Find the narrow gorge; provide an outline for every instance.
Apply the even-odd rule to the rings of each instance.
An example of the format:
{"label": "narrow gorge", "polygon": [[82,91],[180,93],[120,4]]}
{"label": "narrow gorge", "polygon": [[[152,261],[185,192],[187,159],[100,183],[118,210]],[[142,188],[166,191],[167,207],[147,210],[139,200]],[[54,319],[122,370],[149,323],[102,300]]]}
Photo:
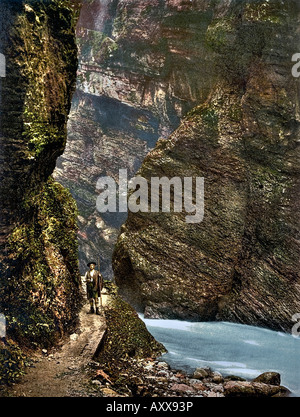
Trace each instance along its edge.
{"label": "narrow gorge", "polygon": [[[257,338],[264,337],[266,329],[279,331],[280,337],[289,337],[300,309],[299,252],[299,195],[300,79],[292,70],[300,42],[300,6],[297,0],[45,0],[2,0],[0,4],[0,55],[6,59],[1,62],[0,75],[1,112],[0,117],[1,198],[0,203],[0,326],[5,317],[5,335],[0,334],[0,385],[16,382],[24,371],[27,355],[38,354],[42,357],[38,377],[42,379],[45,362],[57,395],[78,396],[153,395],[174,393],[183,380],[188,387],[188,396],[198,395],[202,389],[208,397],[215,388],[224,396],[226,383],[236,384],[209,370],[203,385],[156,359],[166,348],[147,331],[145,321],[153,319],[165,324],[165,319],[176,320],[188,328],[196,321],[200,335],[213,324],[258,326]],[[149,184],[147,199],[151,207],[151,178],[200,178],[204,180],[204,218],[195,224],[187,222],[188,207],[176,212],[129,211],[100,213],[95,203],[103,190],[97,188],[98,178],[108,177],[119,183],[119,170],[127,170],[128,179],[138,176]],[[106,303],[102,316],[87,315],[83,276],[90,261],[99,262],[104,281]],[[94,387],[61,390],[66,369],[71,371],[71,383],[94,381]],[[99,335],[99,343],[93,338],[93,352],[81,363],[81,356],[91,332]],[[278,373],[275,390],[269,388],[263,395],[270,396],[283,392]],[[25,392],[31,393],[31,382],[41,394],[33,371]],[[75,353],[76,370],[70,362],[70,352]],[[286,338],[282,346],[291,350],[292,342]],[[171,192],[171,205],[175,204],[175,195]],[[64,352],[66,362],[58,366]],[[150,377],[156,381],[147,387]]]}
{"label": "narrow gorge", "polygon": [[[79,206],[79,255],[82,270],[89,258],[100,258],[103,272],[108,279],[115,279],[123,295],[140,311],[148,317],[200,320],[226,320],[288,331],[293,327],[292,316],[300,310],[299,275],[299,167],[299,80],[292,76],[292,58],[299,45],[299,6],[297,1],[180,1],[94,1],[84,4],[77,28],[77,36],[80,54],[77,87],[72,106],[67,147],[55,171],[55,178],[69,188]],[[96,184],[99,177],[109,176],[118,181],[119,169],[127,169],[129,177],[139,174],[150,182],[151,177],[203,177],[205,181],[205,210],[203,223],[185,224],[186,213],[128,213],[99,213],[96,209]]]}
{"label": "narrow gorge", "polygon": [[[90,395],[90,390],[84,386],[88,383],[88,371],[84,368],[93,358],[105,332],[106,324],[105,317],[87,315],[85,309],[86,300],[78,260],[78,242],[77,205],[70,192],[53,178],[58,156],[63,154],[67,141],[67,125],[76,83],[78,64],[78,51],[75,31],[83,2],[75,0],[1,0],[0,19],[1,36],[0,51],[2,60],[0,85],[1,101],[0,135],[1,145],[0,254],[0,396],[7,396],[6,388],[19,381],[28,367],[34,368],[28,374],[28,384],[20,387],[30,396],[35,393],[39,396]],[[162,352],[162,347],[150,334],[131,306],[123,302],[122,307],[126,313],[126,326],[138,327],[137,336],[129,335],[128,349],[135,348],[139,356]],[[69,384],[82,382],[79,393],[64,385],[63,375],[74,360],[81,372],[79,378],[72,375]],[[51,363],[50,349],[55,351],[60,361]],[[126,330],[122,353],[126,354]],[[19,395],[15,392],[10,392],[8,396]],[[35,366],[34,362],[41,363],[40,367]]]}

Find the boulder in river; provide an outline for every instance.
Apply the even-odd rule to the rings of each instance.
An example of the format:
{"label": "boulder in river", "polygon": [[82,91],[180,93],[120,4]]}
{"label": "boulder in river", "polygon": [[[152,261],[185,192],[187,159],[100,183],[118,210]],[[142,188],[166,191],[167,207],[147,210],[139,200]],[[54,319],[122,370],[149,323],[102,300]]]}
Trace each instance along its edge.
{"label": "boulder in river", "polygon": [[263,373],[254,379],[253,382],[257,382],[262,383],[279,386],[281,382],[281,377],[279,373],[275,372],[266,372],[264,373]]}
{"label": "boulder in river", "polygon": [[209,376],[209,371],[208,369],[200,368],[196,368],[195,372],[194,370],[193,378],[197,379],[201,379],[205,378]]}
{"label": "boulder in river", "polygon": [[288,394],[288,390],[284,387],[257,382],[241,381],[228,381],[224,386],[224,395],[227,397],[267,397],[280,396],[284,396]]}

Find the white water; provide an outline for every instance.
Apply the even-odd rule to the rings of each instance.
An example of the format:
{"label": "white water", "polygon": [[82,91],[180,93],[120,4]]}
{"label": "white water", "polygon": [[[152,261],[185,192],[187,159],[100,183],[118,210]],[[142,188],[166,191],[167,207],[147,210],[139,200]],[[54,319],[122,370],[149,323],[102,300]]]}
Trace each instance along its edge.
{"label": "white water", "polygon": [[279,372],[281,376],[281,384],[290,389],[294,396],[300,397],[300,338],[288,334],[250,326],[224,322],[200,322],[196,323],[173,320],[159,320],[145,319],[140,316],[153,336],[164,345],[168,352],[161,358],[175,368],[191,372],[197,367],[209,367],[225,376],[230,375],[240,376],[246,379],[252,379],[264,372],[271,371]]}

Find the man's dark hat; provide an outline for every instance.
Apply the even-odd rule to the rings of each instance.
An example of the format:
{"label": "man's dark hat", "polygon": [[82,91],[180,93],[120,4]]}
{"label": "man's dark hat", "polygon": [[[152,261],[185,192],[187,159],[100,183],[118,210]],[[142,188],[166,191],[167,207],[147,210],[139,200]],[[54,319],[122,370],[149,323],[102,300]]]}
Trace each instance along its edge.
{"label": "man's dark hat", "polygon": [[91,264],[94,264],[96,266],[97,265],[96,262],[90,262],[87,264],[88,268]]}

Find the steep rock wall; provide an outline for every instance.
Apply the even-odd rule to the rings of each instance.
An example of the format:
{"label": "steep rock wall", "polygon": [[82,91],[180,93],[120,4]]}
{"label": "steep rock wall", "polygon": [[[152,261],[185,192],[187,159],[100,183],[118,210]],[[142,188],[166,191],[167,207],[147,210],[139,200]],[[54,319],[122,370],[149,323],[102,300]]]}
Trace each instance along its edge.
{"label": "steep rock wall", "polygon": [[51,178],[58,156],[63,152],[66,142],[67,120],[75,84],[77,64],[77,49],[75,39],[75,27],[79,9],[79,2],[70,0],[28,1],[1,1],[1,52],[6,56],[6,77],[1,79],[1,161],[0,274],[0,312],[6,316],[8,336],[31,347],[40,344],[44,346],[50,345],[75,325],[81,298],[80,292],[77,245],[76,205],[69,192]]}
{"label": "steep rock wall", "polygon": [[84,3],[77,28],[77,38],[79,50],[79,67],[76,93],[73,100],[68,131],[68,141],[65,152],[59,160],[55,172],[55,178],[70,189],[77,202],[79,210],[79,243],[81,272],[85,271],[87,260],[100,258],[102,272],[106,278],[113,278],[111,258],[120,228],[127,216],[121,213],[100,215],[96,209],[96,184],[99,177],[108,175],[118,181],[118,169],[127,169],[129,179],[136,173],[148,153],[155,145],[159,138],[167,138],[178,126],[183,116],[197,104],[205,101],[215,81],[218,64],[215,55],[204,41],[206,31],[214,15],[221,17],[225,12],[228,2],[212,2],[196,1],[190,2],[126,0],[96,0]]}
{"label": "steep rock wall", "polygon": [[[151,177],[205,177],[205,210],[203,223],[189,224],[184,220],[187,213],[130,213],[118,239],[113,258],[113,267],[117,283],[126,297],[149,317],[178,318],[196,320],[226,320],[290,331],[293,325],[292,315],[300,311],[299,262],[299,81],[291,75],[291,57],[297,50],[299,43],[299,7],[298,2],[267,1],[215,1],[215,12],[202,39],[218,64],[218,78],[205,101],[194,108],[168,140],[161,140],[144,161],[138,173],[150,181]],[[203,6],[203,13],[208,10],[207,2],[190,2]],[[185,2],[175,1],[173,7],[187,7]]]}

